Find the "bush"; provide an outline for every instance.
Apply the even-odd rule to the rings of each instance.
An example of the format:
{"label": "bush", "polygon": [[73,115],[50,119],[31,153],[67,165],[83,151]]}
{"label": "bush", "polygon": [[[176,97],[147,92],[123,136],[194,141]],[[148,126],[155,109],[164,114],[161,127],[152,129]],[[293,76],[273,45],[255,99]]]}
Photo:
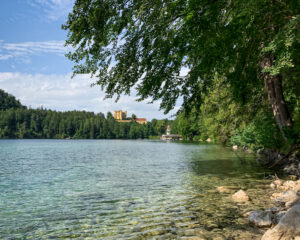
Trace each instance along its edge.
{"label": "bush", "polygon": [[281,147],[283,143],[283,138],[282,140],[281,134],[273,118],[265,114],[255,117],[248,125],[241,130],[236,130],[235,135],[230,138],[230,143],[233,145],[246,146],[252,149],[265,148],[277,149]]}

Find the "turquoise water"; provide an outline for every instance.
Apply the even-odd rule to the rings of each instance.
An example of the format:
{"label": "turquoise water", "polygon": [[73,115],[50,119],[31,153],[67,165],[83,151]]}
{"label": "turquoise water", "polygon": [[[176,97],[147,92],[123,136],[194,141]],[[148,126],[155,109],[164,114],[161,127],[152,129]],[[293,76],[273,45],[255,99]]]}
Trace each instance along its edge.
{"label": "turquoise water", "polygon": [[265,170],[257,165],[252,155],[247,155],[216,145],[207,145],[141,140],[132,141],[128,140],[0,140],[0,239],[66,239],[70,238],[81,239],[179,239],[185,236],[196,235],[208,239],[221,234],[228,236],[237,230],[248,230],[240,215],[241,208],[248,208],[231,203],[230,194],[221,194],[216,191],[216,186],[226,186],[233,191],[241,188],[246,189],[249,195],[253,194],[252,206],[259,197],[264,195],[263,188],[268,182],[264,180]]}

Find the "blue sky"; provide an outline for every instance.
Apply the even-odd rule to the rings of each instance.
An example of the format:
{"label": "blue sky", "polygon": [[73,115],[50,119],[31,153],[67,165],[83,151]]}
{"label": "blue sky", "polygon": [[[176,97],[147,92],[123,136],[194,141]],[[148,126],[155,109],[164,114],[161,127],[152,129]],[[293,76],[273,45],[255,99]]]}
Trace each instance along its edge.
{"label": "blue sky", "polygon": [[139,117],[145,117],[149,119],[155,118],[159,119],[169,117],[172,113],[165,115],[159,109],[159,103],[149,104],[146,102],[136,102],[134,96],[124,96],[116,104],[113,99],[103,100],[104,94],[99,87],[90,88],[90,84],[94,81],[87,76],[77,76],[71,80],[71,75],[73,63],[68,60],[64,55],[69,50],[64,47],[64,43],[66,36],[66,32],[61,29],[61,25],[66,21],[68,13],[72,10],[74,0],[1,0],[0,17],[0,88],[16,96],[23,104],[35,108],[41,106],[48,108],[62,111],[69,110],[82,110],[107,113],[106,112],[120,109],[127,110],[130,114],[134,113]]}

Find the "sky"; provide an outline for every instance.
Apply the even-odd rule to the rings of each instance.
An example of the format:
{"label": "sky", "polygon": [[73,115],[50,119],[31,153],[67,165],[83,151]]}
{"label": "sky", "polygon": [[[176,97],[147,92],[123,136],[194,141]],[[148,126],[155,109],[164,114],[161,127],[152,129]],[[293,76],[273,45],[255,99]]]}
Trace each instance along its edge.
{"label": "sky", "polygon": [[148,104],[149,101],[137,102],[134,93],[130,96],[122,96],[120,100],[116,103],[113,98],[104,100],[104,95],[99,86],[89,87],[95,80],[86,75],[81,75],[71,79],[73,63],[66,58],[65,54],[68,50],[64,45],[67,32],[61,29],[61,25],[66,21],[68,14],[72,9],[74,0],[1,0],[0,17],[0,88],[13,95],[20,100],[22,104],[32,108],[43,107],[49,109],[61,111],[76,110],[81,110],[106,113],[116,110],[127,110],[129,115],[134,113],[139,117],[145,117],[149,120],[154,119],[171,118],[178,108],[176,105],[175,110],[164,116],[163,111],[159,111],[159,102]]}

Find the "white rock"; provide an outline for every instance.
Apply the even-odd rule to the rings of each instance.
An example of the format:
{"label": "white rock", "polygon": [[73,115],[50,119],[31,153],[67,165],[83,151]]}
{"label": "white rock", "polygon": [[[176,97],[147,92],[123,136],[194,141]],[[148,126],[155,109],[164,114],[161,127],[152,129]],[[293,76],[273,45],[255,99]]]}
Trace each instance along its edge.
{"label": "white rock", "polygon": [[278,198],[283,194],[281,193],[279,193],[275,192],[277,193],[273,193],[270,198],[272,199],[270,200],[274,200]]}
{"label": "white rock", "polygon": [[268,229],[270,230],[266,231],[261,240],[287,240],[296,239],[300,237],[300,204],[296,204],[283,216],[279,222],[273,229]]}
{"label": "white rock", "polygon": [[259,227],[268,227],[272,225],[272,216],[273,214],[269,211],[263,211],[259,210],[257,211],[251,211],[250,216],[249,214],[248,220],[249,222]]}
{"label": "white rock", "polygon": [[241,190],[239,190],[239,191],[232,195],[233,200],[237,202],[245,202],[249,201],[249,198],[245,191]]}
{"label": "white rock", "polygon": [[236,149],[237,151],[238,147],[237,145],[233,145],[232,147],[235,151]]}
{"label": "white rock", "polygon": [[298,181],[295,181],[295,185],[293,189],[295,191],[299,191],[300,189],[300,180],[296,180]]}
{"label": "white rock", "polygon": [[279,180],[275,180],[273,183],[276,185],[277,189],[279,186],[282,186],[283,182],[284,181],[277,179]]}
{"label": "white rock", "polygon": [[290,180],[288,181],[287,181],[283,183],[283,188],[287,190],[293,190],[296,185],[296,182],[291,180]]}

